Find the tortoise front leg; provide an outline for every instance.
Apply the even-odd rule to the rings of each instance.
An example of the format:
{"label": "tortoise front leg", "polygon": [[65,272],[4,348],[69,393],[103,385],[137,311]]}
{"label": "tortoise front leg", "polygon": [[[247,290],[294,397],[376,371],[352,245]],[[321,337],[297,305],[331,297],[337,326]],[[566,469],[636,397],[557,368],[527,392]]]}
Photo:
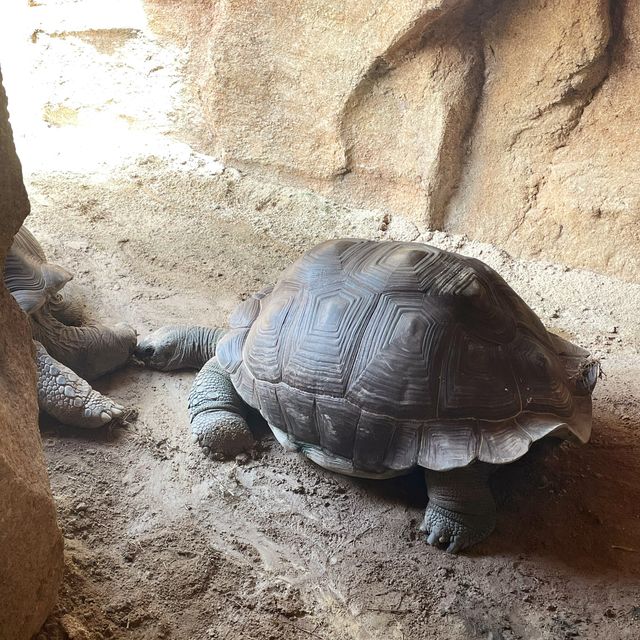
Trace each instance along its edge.
{"label": "tortoise front leg", "polygon": [[57,419],[64,424],[84,428],[98,428],[117,418],[121,418],[125,412],[125,408],[93,389],[89,384],[70,369],[50,356],[41,343],[34,341],[36,349],[37,384],[39,406],[41,410]]}
{"label": "tortoise front leg", "polygon": [[34,338],[39,341],[54,358],[63,363],[85,379],[95,379],[124,365],[136,347],[137,336],[135,330],[127,324],[119,323],[111,328],[97,323],[78,326],[65,325],[54,317],[46,304],[44,307],[31,315],[31,323]]}
{"label": "tortoise front leg", "polygon": [[85,312],[81,297],[73,292],[70,288],[71,285],[67,284],[64,289],[50,298],[48,304],[49,311],[54,318],[65,325],[70,326],[81,326],[89,322]]}
{"label": "tortoise front leg", "polygon": [[496,507],[488,483],[492,465],[477,462],[469,466],[448,471],[433,471],[426,468],[425,473],[429,502],[423,523],[420,528],[426,534],[428,543],[435,546],[446,545],[447,552],[454,553],[473,545],[487,537],[494,530],[496,519]]}
{"label": "tortoise front leg", "polygon": [[197,375],[190,392],[188,405],[191,427],[194,438],[203,449],[205,453],[226,458],[234,456],[251,448],[255,441],[245,420],[246,407],[236,391],[228,373],[220,365],[215,355],[204,366]]}

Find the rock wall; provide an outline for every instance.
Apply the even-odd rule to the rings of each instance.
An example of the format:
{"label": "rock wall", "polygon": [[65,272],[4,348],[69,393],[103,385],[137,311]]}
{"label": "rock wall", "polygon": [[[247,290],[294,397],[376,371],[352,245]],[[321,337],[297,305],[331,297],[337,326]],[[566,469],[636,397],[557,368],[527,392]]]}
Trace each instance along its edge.
{"label": "rock wall", "polygon": [[201,98],[216,151],[228,162],[301,183],[355,205],[379,209],[420,223],[497,243],[510,251],[604,271],[632,279],[640,277],[640,133],[636,95],[640,90],[640,5],[630,0],[484,0],[473,3],[462,0],[385,1],[375,0],[228,0],[222,2],[146,0],[148,11],[156,28],[191,45],[191,73]]}
{"label": "rock wall", "polygon": [[639,42],[640,6],[630,1],[610,4],[609,0],[517,0],[497,7],[482,23],[485,48],[485,84],[470,141],[470,152],[462,172],[463,179],[448,208],[446,228],[496,242],[509,250],[609,272],[630,278],[640,278],[640,234],[636,228],[640,219],[640,182],[630,177],[640,170],[638,102],[632,98],[640,91],[640,76],[632,77],[640,62]]}
{"label": "rock wall", "polygon": [[[51,494],[39,434],[34,360],[30,330],[27,320],[0,280],[0,639],[5,640],[27,640],[39,629],[54,604],[62,573],[62,537],[57,525],[55,508]],[[7,101],[0,74],[0,274],[3,269],[4,259],[13,237],[29,211],[29,203],[22,179],[21,167],[15,151],[7,110]]]}

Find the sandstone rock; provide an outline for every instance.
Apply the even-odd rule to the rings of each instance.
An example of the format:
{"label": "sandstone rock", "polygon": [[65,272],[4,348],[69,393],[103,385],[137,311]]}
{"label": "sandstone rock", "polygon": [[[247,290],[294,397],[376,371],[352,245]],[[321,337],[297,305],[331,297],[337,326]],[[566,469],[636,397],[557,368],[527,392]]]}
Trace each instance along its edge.
{"label": "sandstone rock", "polygon": [[[607,78],[585,108],[578,125],[560,148],[555,151],[540,187],[536,206],[519,242],[530,244],[531,248],[554,259],[613,273],[632,280],[640,278],[640,143],[640,26],[640,5],[629,0],[619,5],[620,14],[615,15],[615,38],[611,43],[611,63]],[[550,233],[557,240],[547,248],[544,236]],[[545,227],[554,231],[543,233]]]}
{"label": "sandstone rock", "polygon": [[[34,361],[30,329],[25,317],[0,280],[0,639],[5,640],[27,640],[39,629],[54,604],[62,573],[62,539],[57,523],[39,435]],[[13,236],[30,210],[8,120],[6,98],[0,77],[0,272]]]}
{"label": "sandstone rock", "polygon": [[211,10],[194,1],[172,5],[160,0],[146,0],[153,27],[180,42],[189,42],[193,52],[191,72],[216,141],[214,150],[236,165],[261,169],[309,183],[325,193],[364,206],[403,210],[414,219],[441,221],[441,213],[459,177],[464,137],[470,125],[482,79],[481,48],[474,28],[464,21],[465,0],[392,1],[351,0],[347,2],[262,0],[217,3]]}
{"label": "sandstone rock", "polygon": [[482,29],[485,46],[485,82],[477,117],[471,136],[470,154],[462,171],[463,179],[450,204],[446,217],[446,229],[494,242],[517,254],[537,255],[580,266],[594,266],[603,264],[588,255],[598,250],[597,227],[593,224],[574,236],[569,230],[575,219],[565,202],[548,200],[546,205],[541,203],[541,195],[550,193],[545,186],[553,172],[554,161],[572,141],[578,129],[584,127],[583,114],[609,71],[609,42],[612,32],[608,0],[518,0],[510,3],[501,3],[483,20]]}
{"label": "sandstone rock", "polygon": [[215,45],[212,52],[213,73],[207,105],[222,148],[227,156],[235,160],[279,167],[295,173],[304,172],[319,178],[331,178],[348,171],[347,144],[342,135],[345,110],[363,85],[386,73],[398,58],[415,44],[439,16],[462,2],[454,0],[379,2],[375,0],[349,0],[343,3],[315,0],[293,3],[282,0],[242,0],[222,5],[213,35]]}
{"label": "sandstone rock", "polygon": [[410,218],[437,228],[442,226],[445,208],[460,177],[464,139],[473,117],[475,105],[482,85],[482,55],[475,31],[456,15],[456,20],[449,20],[446,29],[442,20],[430,31],[427,44],[400,58],[389,55],[380,62],[385,72],[365,77],[349,97],[341,115],[341,131],[346,159],[343,178],[335,182],[330,191],[335,196],[343,196],[358,205],[404,212]]}
{"label": "sandstone rock", "polygon": [[191,71],[216,144],[209,149],[223,154],[227,162],[306,185],[346,202],[404,216],[414,222],[491,241],[515,253],[557,260],[573,266],[589,267],[631,278],[640,278],[640,213],[638,100],[640,6],[630,0],[482,0],[473,4],[464,0],[401,1],[239,0],[213,4],[197,0],[145,0],[155,27],[192,48]]}

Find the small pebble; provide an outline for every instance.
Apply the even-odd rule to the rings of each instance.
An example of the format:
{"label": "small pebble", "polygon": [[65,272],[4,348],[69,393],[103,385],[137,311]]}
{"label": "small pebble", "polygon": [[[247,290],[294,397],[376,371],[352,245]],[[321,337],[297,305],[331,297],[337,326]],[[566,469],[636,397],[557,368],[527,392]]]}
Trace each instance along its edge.
{"label": "small pebble", "polygon": [[250,458],[248,454],[246,453],[240,453],[235,457],[235,461],[237,465],[241,466],[247,464],[248,461],[249,463]]}

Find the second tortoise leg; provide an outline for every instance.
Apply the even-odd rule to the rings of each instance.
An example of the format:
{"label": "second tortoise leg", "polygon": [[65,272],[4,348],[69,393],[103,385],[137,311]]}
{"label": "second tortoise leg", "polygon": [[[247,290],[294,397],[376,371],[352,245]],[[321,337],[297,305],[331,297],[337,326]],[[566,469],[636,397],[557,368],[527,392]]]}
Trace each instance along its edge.
{"label": "second tortoise leg", "polygon": [[190,392],[188,408],[193,437],[208,455],[223,457],[230,457],[249,450],[254,444],[254,438],[246,423],[246,406],[235,390],[229,375],[219,364],[215,355],[203,367],[197,375]]}
{"label": "second tortoise leg", "polygon": [[488,482],[492,470],[492,465],[481,463],[475,463],[466,467],[445,471],[433,471],[426,468],[425,473],[429,501],[424,520],[420,528],[425,533],[428,543],[435,546],[444,546],[450,553],[455,553],[480,541],[488,536],[495,529],[496,515],[496,507]]}
{"label": "second tortoise leg", "polygon": [[135,350],[137,335],[133,328],[121,322],[111,327],[95,323],[78,326],[65,324],[55,317],[47,304],[31,315],[31,323],[34,338],[43,345],[51,356],[71,369],[84,379],[93,380],[124,365]]}

